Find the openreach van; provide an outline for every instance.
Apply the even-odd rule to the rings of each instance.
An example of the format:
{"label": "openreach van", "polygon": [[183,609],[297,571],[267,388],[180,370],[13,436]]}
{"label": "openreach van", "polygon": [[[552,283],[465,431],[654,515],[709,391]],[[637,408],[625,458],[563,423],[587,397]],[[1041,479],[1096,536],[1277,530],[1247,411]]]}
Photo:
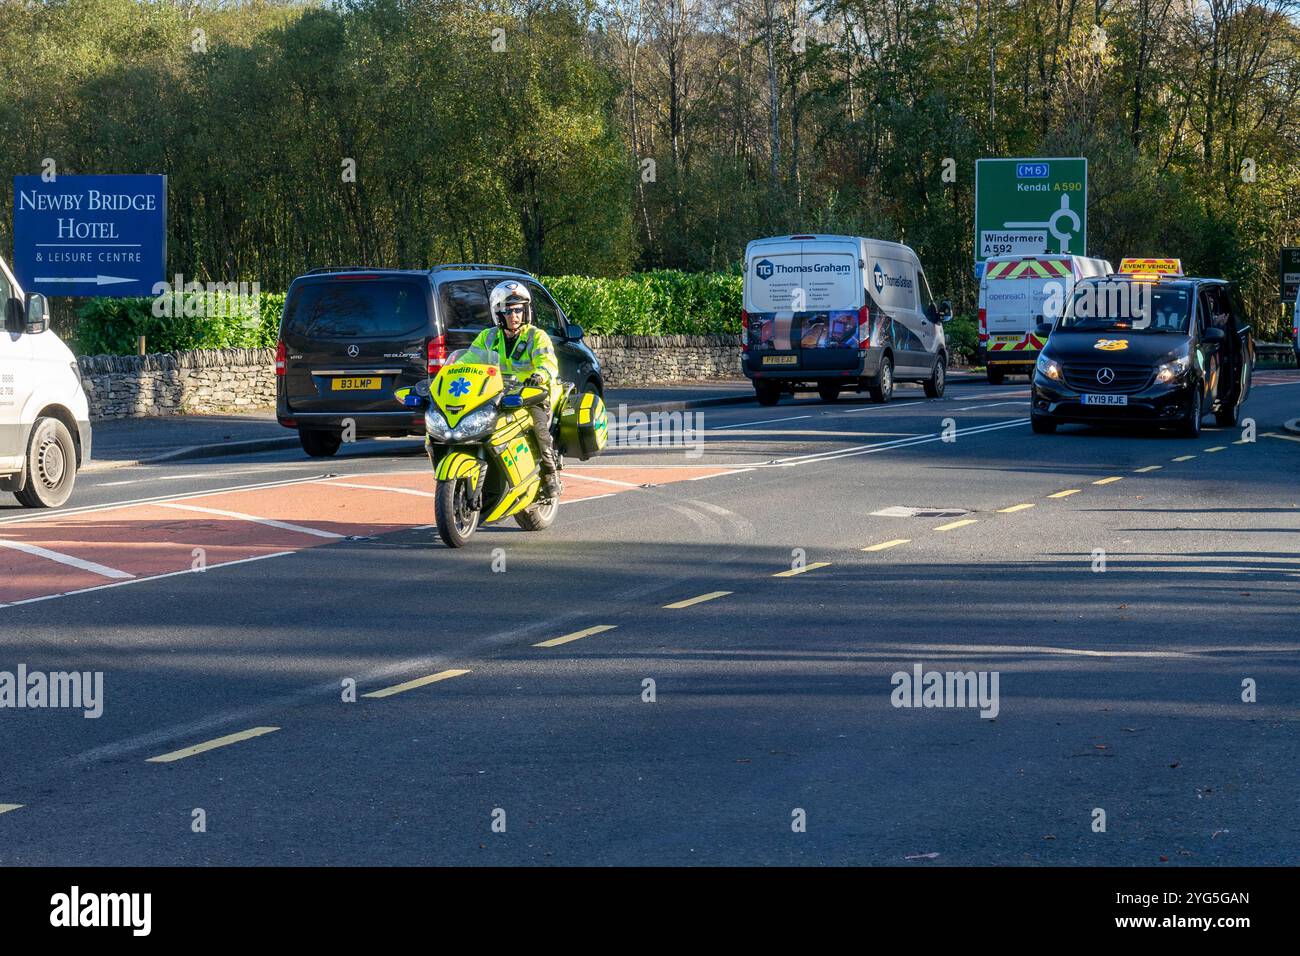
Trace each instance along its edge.
{"label": "openreach van", "polygon": [[1081,278],[1110,275],[1111,263],[1102,259],[1059,254],[997,256],[988,258],[980,285],[978,305],[979,329],[979,359],[986,366],[988,382],[1000,385],[1007,374],[1033,374],[1035,363],[1044,343],[1034,331],[1039,324],[1052,324],[1062,313],[1073,292],[1075,283]]}
{"label": "openreach van", "polygon": [[896,381],[922,382],[928,396],[943,395],[949,354],[942,324],[952,317],[949,304],[937,308],[917,255],[907,245],[859,237],[828,235],[795,235],[754,240],[746,247],[742,320],[742,371],[753,383],[758,403],[774,406],[782,395],[815,389],[824,401],[835,401],[842,390],[866,391],[875,402],[889,402]]}
{"label": "openreach van", "polygon": [[46,296],[36,293],[24,294],[6,262],[0,258],[0,301],[4,307],[4,329],[0,336],[0,491],[10,491],[27,507],[57,507],[65,503],[72,493],[77,468],[90,459],[92,437],[88,407],[76,360],[69,348],[49,328],[49,311]]}

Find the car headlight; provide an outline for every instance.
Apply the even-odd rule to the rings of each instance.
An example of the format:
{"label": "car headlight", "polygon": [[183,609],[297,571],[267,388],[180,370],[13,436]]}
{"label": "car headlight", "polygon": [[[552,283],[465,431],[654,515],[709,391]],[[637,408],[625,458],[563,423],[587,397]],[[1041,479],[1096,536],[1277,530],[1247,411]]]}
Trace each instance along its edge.
{"label": "car headlight", "polygon": [[498,415],[495,405],[474,411],[461,421],[451,433],[452,441],[463,441],[480,437],[491,430],[495,425]]}
{"label": "car headlight", "polygon": [[1190,362],[1188,356],[1182,356],[1171,362],[1160,365],[1156,377],[1157,381],[1163,383],[1172,382],[1183,376],[1189,368]]}
{"label": "car headlight", "polygon": [[443,415],[435,408],[431,408],[426,411],[425,418],[425,427],[430,438],[436,441],[448,442],[452,440],[452,431]]}
{"label": "car headlight", "polygon": [[1041,353],[1036,362],[1036,370],[1048,378],[1059,382],[1062,378],[1062,373],[1060,365],[1055,361],[1050,359]]}

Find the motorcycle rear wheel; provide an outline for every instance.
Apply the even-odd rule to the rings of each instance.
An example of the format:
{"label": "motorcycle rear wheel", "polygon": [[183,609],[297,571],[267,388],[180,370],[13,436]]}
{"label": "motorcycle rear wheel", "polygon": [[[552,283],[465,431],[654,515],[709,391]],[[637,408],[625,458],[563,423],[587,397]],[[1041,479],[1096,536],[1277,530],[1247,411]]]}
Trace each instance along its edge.
{"label": "motorcycle rear wheel", "polygon": [[471,491],[468,480],[463,478],[439,483],[436,491],[435,512],[439,535],[447,546],[455,548],[463,547],[477,528],[480,516],[479,511],[471,508],[469,502]]}
{"label": "motorcycle rear wheel", "polygon": [[520,528],[526,531],[540,531],[549,528],[553,523],[558,512],[558,500],[554,499],[544,504],[535,504],[515,515],[515,519]]}

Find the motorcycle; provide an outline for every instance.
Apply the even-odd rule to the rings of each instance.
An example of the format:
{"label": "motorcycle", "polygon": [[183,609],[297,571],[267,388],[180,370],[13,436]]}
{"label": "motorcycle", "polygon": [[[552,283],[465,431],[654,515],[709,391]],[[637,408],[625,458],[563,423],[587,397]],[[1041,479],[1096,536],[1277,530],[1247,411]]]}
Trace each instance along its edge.
{"label": "motorcycle", "polygon": [[[539,453],[529,408],[549,401],[549,390],[523,383],[502,371],[496,351],[470,348],[455,351],[435,378],[395,391],[395,398],[405,406],[425,408],[426,448],[436,475],[435,512],[439,535],[449,547],[463,547],[480,524],[490,524],[512,516],[524,531],[541,531],[551,526],[558,512],[559,498],[541,499]],[[606,412],[599,396],[586,392],[574,402],[574,385],[566,383],[552,422],[558,468],[563,468],[563,455],[572,452],[583,461],[602,450],[607,440]]]}

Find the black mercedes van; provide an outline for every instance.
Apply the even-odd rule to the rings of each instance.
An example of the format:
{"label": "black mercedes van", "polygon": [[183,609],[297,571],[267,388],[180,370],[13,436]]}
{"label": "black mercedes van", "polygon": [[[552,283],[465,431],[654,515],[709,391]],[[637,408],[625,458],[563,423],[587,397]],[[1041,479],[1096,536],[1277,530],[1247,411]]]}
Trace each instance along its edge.
{"label": "black mercedes van", "polygon": [[358,267],[317,269],[293,280],[287,295],[277,350],[277,417],[282,426],[297,429],[303,449],[314,458],[335,455],[349,422],[356,438],[423,435],[423,412],[402,407],[392,396],[396,388],[412,385],[437,373],[450,354],[469,345],[490,322],[489,297],[492,287],[508,278],[523,281],[533,296],[534,322],[549,334],[555,344],[561,379],[575,384],[579,392],[604,393],[600,364],[594,353],[582,342],[583,330],[568,319],[541,283],[526,271],[498,265],[457,263],[420,271]]}
{"label": "black mercedes van", "polygon": [[1143,423],[1174,428],[1185,436],[1199,436],[1203,417],[1212,412],[1219,426],[1235,425],[1250,389],[1255,359],[1254,343],[1238,289],[1226,280],[1175,275],[1115,274],[1078,281],[1064,315],[1052,326],[1041,326],[1038,334],[1051,333],[1036,363],[1031,389],[1031,422],[1034,433],[1052,433],[1059,424],[1073,422],[1098,425]]}

